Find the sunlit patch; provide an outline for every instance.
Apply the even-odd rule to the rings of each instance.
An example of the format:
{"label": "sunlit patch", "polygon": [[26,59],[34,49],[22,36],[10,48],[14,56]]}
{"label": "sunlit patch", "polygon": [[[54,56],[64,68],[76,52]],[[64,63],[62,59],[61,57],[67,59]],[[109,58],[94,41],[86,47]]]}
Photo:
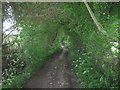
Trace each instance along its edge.
{"label": "sunlit patch", "polygon": [[118,42],[110,42],[114,45],[111,47],[112,52],[113,52],[116,53],[114,52],[118,53],[119,51],[117,47],[118,46]]}

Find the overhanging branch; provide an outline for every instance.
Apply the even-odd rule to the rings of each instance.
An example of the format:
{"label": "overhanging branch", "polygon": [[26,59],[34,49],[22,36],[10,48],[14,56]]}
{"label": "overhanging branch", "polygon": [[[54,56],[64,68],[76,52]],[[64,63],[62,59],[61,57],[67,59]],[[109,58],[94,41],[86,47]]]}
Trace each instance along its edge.
{"label": "overhanging branch", "polygon": [[93,20],[97,27],[99,31],[99,32],[103,32],[103,30],[99,23],[98,22],[93,12],[90,7],[86,1],[87,0],[83,0],[83,1],[89,12],[91,17],[92,17]]}

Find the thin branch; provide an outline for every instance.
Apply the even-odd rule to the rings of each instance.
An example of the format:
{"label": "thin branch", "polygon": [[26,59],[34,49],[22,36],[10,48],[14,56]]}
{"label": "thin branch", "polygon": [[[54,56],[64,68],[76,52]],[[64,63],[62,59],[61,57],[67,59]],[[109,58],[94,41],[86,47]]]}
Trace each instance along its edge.
{"label": "thin branch", "polygon": [[90,14],[90,15],[92,18],[97,27],[99,31],[99,32],[103,32],[103,30],[99,23],[98,22],[93,12],[90,7],[86,1],[87,0],[83,0],[83,1],[87,8]]}
{"label": "thin branch", "polygon": [[4,31],[4,34],[7,30],[8,31],[13,28],[16,27],[16,24],[13,25],[9,28]]}
{"label": "thin branch", "polygon": [[3,39],[4,39],[11,34],[14,30],[13,29],[10,33],[3,37]]}

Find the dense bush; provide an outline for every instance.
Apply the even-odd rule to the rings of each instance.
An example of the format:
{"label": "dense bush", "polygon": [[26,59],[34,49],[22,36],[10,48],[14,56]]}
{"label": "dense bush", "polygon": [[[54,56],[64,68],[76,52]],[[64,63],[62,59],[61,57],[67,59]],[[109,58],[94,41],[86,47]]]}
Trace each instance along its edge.
{"label": "dense bush", "polygon": [[[38,68],[42,67],[45,63],[53,54],[54,53],[60,50],[60,45],[61,41],[64,41],[66,46],[69,48],[70,54],[72,56],[74,67],[75,65],[76,72],[80,82],[81,82],[81,87],[88,88],[113,88],[118,87],[118,60],[117,55],[119,50],[117,49],[118,47],[118,39],[119,35],[117,29],[118,29],[117,8],[118,3],[88,3],[93,11],[98,22],[104,33],[99,32],[99,31],[92,19],[85,5],[81,2],[82,3],[14,3],[4,4],[4,19],[10,18],[9,17],[9,16],[6,12],[7,8],[10,7],[12,8],[12,12],[17,24],[16,27],[21,27],[20,34],[19,33],[20,39],[20,44],[21,48],[25,51],[21,55],[26,59],[22,60],[25,61],[26,67],[24,70],[22,70],[20,75],[15,75],[13,79],[12,80],[12,84],[10,81],[10,86],[7,82],[6,87],[22,87],[24,83],[24,81],[32,75]],[[112,10],[110,9],[113,8]]]}

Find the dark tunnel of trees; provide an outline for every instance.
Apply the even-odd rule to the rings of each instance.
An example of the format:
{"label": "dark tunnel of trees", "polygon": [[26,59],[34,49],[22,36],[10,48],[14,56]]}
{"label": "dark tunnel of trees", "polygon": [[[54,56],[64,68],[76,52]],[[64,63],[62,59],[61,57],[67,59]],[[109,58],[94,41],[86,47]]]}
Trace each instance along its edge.
{"label": "dark tunnel of trees", "polygon": [[[42,67],[47,61],[50,58],[57,52],[61,50],[61,42],[64,42],[65,46],[69,48],[69,53],[72,59],[72,61],[76,71],[76,73],[80,82],[80,88],[117,88],[119,80],[118,74],[120,70],[119,66],[118,57],[119,47],[118,43],[119,43],[118,37],[119,39],[118,26],[119,28],[118,21],[118,3],[108,2],[93,2],[95,3],[89,2],[88,4],[90,7],[102,31],[99,30],[91,16],[84,2],[75,3],[75,2],[56,3],[56,2],[52,3],[32,2],[11,2],[9,3],[2,3],[3,13],[3,32],[2,55],[3,85],[4,88],[21,88],[24,84],[27,79],[35,73],[37,69]],[[4,29],[7,25],[10,28]]]}

